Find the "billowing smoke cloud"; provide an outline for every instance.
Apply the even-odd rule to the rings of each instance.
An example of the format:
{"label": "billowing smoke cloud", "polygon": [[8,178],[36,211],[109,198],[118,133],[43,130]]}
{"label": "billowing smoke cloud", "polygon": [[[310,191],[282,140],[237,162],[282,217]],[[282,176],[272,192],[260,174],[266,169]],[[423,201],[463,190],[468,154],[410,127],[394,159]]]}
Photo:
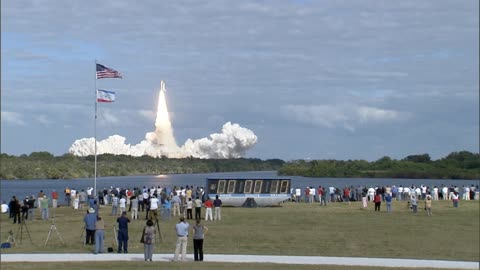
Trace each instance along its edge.
{"label": "billowing smoke cloud", "polygon": [[[126,138],[118,135],[111,136],[104,140],[97,142],[97,154],[108,154],[139,156],[148,155],[154,157],[166,156],[172,158],[179,158],[192,156],[198,158],[236,158],[243,157],[247,151],[254,146],[257,141],[257,136],[250,130],[239,125],[228,122],[223,125],[222,133],[211,134],[208,138],[204,138],[196,140],[188,139],[182,147],[177,146],[173,133],[173,129],[170,121],[165,96],[165,85],[162,80],[160,93],[154,132],[148,132],[145,136],[146,139],[135,145],[125,144]],[[69,153],[79,156],[95,155],[94,138],[84,138],[75,141],[69,149]]]}
{"label": "billowing smoke cloud", "polygon": [[[111,136],[104,140],[98,141],[97,146],[97,155],[108,153],[118,155],[122,154],[125,155],[138,156],[147,155],[155,157],[159,157],[163,155],[173,158],[177,158],[193,156],[199,158],[238,158],[244,156],[246,152],[257,142],[257,136],[250,130],[241,126],[228,122],[223,125],[222,133],[211,134],[208,138],[204,138],[196,140],[188,139],[183,146],[177,148],[177,151],[173,152],[171,148],[153,142],[148,140],[144,140],[136,145],[125,144],[126,138],[118,135]],[[94,138],[84,138],[75,141],[70,148],[69,152],[78,156],[83,156],[94,155]]]}

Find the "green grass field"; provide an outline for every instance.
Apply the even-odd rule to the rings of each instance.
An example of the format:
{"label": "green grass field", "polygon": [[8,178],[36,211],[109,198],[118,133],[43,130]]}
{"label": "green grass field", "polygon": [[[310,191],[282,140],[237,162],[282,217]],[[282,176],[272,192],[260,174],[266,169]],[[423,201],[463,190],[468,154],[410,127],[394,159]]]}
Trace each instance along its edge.
{"label": "green grass field", "polygon": [[[433,201],[433,217],[428,217],[421,206],[417,214],[410,213],[405,202],[394,202],[393,213],[386,213],[383,204],[381,212],[374,212],[371,203],[368,209],[361,209],[360,203],[354,202],[350,205],[343,203],[333,203],[321,208],[319,204],[287,203],[280,207],[258,208],[222,208],[222,222],[203,222],[209,229],[205,241],[205,254],[250,254],[273,255],[374,257],[453,260],[479,261],[479,228],[479,201],[460,201],[460,208],[454,209],[449,201]],[[52,222],[39,220],[39,211],[35,212],[37,220],[26,223],[33,241],[31,242],[25,229],[22,234],[22,241],[13,248],[1,250],[5,253],[81,253],[92,252],[92,246],[83,246],[83,217],[86,210],[75,210],[67,208],[57,208],[55,226],[65,241],[65,245],[61,244],[56,234],[52,234],[47,246],[44,246]],[[163,240],[156,245],[156,253],[173,253],[176,241],[174,226],[179,218],[173,218],[167,221],[161,220],[160,224]],[[140,213],[141,219],[132,222],[129,228],[130,239],[129,246],[129,253],[143,253],[143,246],[139,241],[142,229],[145,224],[144,213]],[[99,211],[106,224],[106,246],[114,246],[113,228],[116,218],[108,215],[110,208],[106,206]],[[1,242],[6,240],[11,229],[17,236],[16,242],[20,242],[19,225],[13,223],[6,215],[1,215]],[[262,265],[262,269],[283,269],[279,266]],[[188,253],[193,253],[192,245],[188,245]],[[296,269],[312,269],[310,265],[303,268],[295,266]],[[16,269],[15,263],[7,265]],[[208,269],[214,268],[210,262]],[[333,267],[330,269],[345,269]]]}

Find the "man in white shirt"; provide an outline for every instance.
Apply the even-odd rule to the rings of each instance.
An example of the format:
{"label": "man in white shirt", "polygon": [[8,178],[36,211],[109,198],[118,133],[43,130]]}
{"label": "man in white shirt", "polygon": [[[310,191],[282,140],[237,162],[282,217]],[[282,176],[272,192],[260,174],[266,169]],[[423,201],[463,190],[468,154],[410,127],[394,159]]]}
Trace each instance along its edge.
{"label": "man in white shirt", "polygon": [[439,198],[438,194],[439,190],[438,190],[437,186],[434,186],[433,190],[432,191],[432,199],[434,200],[438,200]]}
{"label": "man in white shirt", "polygon": [[449,187],[445,186],[442,188],[442,192],[443,200],[447,200],[449,199],[448,196],[448,188]]}
{"label": "man in white shirt", "polygon": [[402,201],[402,200],[404,189],[402,185],[401,184],[398,188],[397,197],[397,201]]}
{"label": "man in white shirt", "polygon": [[159,200],[155,197],[157,196],[152,196],[150,199],[150,204],[149,215],[149,219],[156,220],[157,220],[158,216],[158,206]]}
{"label": "man in white shirt", "polygon": [[463,199],[466,200],[470,200],[470,188],[467,186],[465,186],[463,195]]}
{"label": "man in white shirt", "polygon": [[329,188],[330,202],[334,202],[335,200],[335,187],[331,186]]}
{"label": "man in white shirt", "polygon": [[120,200],[119,199],[119,203],[120,213],[124,212],[126,208],[126,200],[125,196],[122,196]]}
{"label": "man in white shirt", "polygon": [[421,187],[421,192],[422,200],[425,200],[426,198],[427,186],[422,184]]}
{"label": "man in white shirt", "polygon": [[296,202],[300,202],[301,200],[301,189],[297,187],[295,190],[295,200]]}
{"label": "man in white shirt", "polygon": [[309,195],[310,199],[309,197],[309,202],[312,203],[315,201],[315,195],[316,191],[314,187],[310,187],[310,191]]}
{"label": "man in white shirt", "polygon": [[372,187],[371,186],[368,190],[367,195],[368,195],[368,199],[370,202],[373,201],[375,193],[375,189]]}
{"label": "man in white shirt", "polygon": [[410,200],[410,191],[411,191],[409,187],[407,186],[403,188],[403,196],[404,200]]}

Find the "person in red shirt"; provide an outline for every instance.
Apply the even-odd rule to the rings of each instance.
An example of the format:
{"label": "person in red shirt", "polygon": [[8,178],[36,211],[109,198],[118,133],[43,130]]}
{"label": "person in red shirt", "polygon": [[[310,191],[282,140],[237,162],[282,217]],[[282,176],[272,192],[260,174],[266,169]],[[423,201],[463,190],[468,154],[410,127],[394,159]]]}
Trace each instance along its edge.
{"label": "person in red shirt", "polygon": [[308,187],[306,187],[305,192],[305,202],[309,202],[310,192],[310,188]]}
{"label": "person in red shirt", "polygon": [[373,201],[375,205],[375,211],[380,211],[380,208],[382,199],[380,194],[378,193],[376,193],[374,197],[374,200]]}
{"label": "person in red shirt", "polygon": [[54,189],[51,193],[52,203],[52,208],[57,208],[58,206],[58,192],[55,190]]}
{"label": "person in red shirt", "polygon": [[213,202],[212,201],[209,197],[205,202],[206,213],[205,218],[206,222],[210,217],[210,220],[213,220],[212,213]]}
{"label": "person in red shirt", "polygon": [[350,204],[350,189],[347,187],[346,186],[343,190],[343,196],[344,202],[348,202],[349,206]]}

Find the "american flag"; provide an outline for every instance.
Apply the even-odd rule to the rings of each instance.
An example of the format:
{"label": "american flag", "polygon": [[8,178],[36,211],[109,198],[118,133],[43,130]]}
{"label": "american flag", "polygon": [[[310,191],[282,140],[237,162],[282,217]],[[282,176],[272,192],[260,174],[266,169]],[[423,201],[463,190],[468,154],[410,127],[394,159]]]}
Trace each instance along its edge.
{"label": "american flag", "polygon": [[122,78],[122,74],[115,70],[104,66],[100,64],[96,64],[96,77],[97,79],[108,78]]}

